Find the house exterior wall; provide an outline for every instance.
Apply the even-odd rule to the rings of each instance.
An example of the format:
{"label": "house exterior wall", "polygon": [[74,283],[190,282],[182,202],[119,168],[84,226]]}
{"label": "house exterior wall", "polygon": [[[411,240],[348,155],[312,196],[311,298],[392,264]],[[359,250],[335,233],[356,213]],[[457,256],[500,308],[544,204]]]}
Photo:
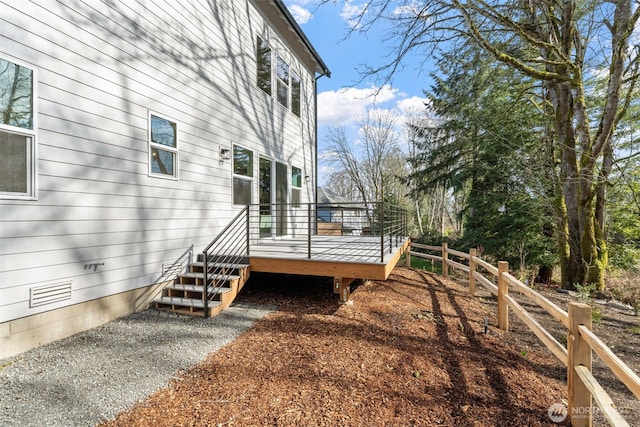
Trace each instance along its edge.
{"label": "house exterior wall", "polygon": [[[198,253],[242,207],[232,205],[232,160],[221,160],[220,148],[233,150],[234,143],[253,151],[252,202],[258,203],[258,157],[263,156],[304,170],[303,174],[314,178],[315,150],[314,72],[304,52],[281,37],[283,22],[269,21],[263,9],[269,7],[252,1],[224,0],[147,1],[129,0],[121,2],[85,2],[27,1],[3,3],[0,19],[0,58],[34,70],[35,113],[35,189],[32,197],[0,199],[0,359],[24,350],[30,345],[15,346],[16,330],[27,336],[30,316],[42,328],[51,319],[74,319],[55,327],[70,329],[61,334],[34,333],[33,346],[91,327],[142,308],[125,301],[137,299],[150,285],[164,280],[163,267],[181,258],[191,248]],[[258,35],[268,42],[275,57],[280,54],[301,79],[301,113],[299,118],[256,85],[256,39]],[[177,124],[177,177],[155,177],[150,167],[149,121],[152,114]],[[29,300],[39,290],[59,287],[66,293],[63,301],[38,305]],[[314,201],[314,182],[303,183],[301,202]],[[99,301],[116,298],[121,309],[103,309]],[[104,310],[107,315],[94,315],[95,310]],[[73,316],[59,315],[72,310]]]}

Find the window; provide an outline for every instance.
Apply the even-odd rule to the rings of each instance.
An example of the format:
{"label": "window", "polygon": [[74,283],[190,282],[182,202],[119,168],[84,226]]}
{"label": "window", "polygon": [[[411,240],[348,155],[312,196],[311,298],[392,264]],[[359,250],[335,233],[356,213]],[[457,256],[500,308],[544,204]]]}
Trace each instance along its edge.
{"label": "window", "polygon": [[35,198],[36,163],[35,126],[35,71],[31,69],[4,59],[0,58],[0,196],[8,198]]}
{"label": "window", "polygon": [[302,175],[301,169],[296,167],[292,167],[291,181],[292,193],[292,203],[293,207],[299,207],[301,200]]}
{"label": "window", "polygon": [[154,176],[177,178],[178,155],[177,138],[177,124],[169,120],[151,114],[150,117],[150,174]]}
{"label": "window", "polygon": [[[279,103],[292,111],[296,116],[301,117],[301,80],[299,76],[291,72],[289,64],[279,55],[276,58],[276,92],[275,96]],[[256,85],[266,93],[272,96],[272,51],[267,42],[257,35],[256,42],[257,83]]]}
{"label": "window", "polygon": [[256,55],[257,59],[257,84],[263,91],[270,95],[272,92],[272,81],[271,74],[272,76],[271,65],[271,50],[267,43],[259,37],[257,37],[257,51]]}
{"label": "window", "polygon": [[300,79],[296,74],[292,73],[291,78],[291,110],[296,116],[301,117],[301,83]]}
{"label": "window", "polygon": [[290,77],[289,66],[282,58],[278,57],[277,60],[277,100],[285,107],[289,108],[289,91]]}
{"label": "window", "polygon": [[234,145],[233,150],[233,203],[237,205],[248,205],[252,203],[253,166],[253,152],[247,149]]}

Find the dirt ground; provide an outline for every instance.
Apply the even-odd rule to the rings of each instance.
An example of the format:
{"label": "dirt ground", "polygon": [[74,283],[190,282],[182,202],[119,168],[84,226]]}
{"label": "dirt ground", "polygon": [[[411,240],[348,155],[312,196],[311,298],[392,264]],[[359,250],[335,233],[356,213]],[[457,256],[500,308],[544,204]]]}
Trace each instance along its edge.
{"label": "dirt ground", "polygon": [[[168,386],[104,425],[110,426],[377,426],[515,426],[568,425],[567,419],[559,424],[550,421],[549,406],[566,401],[566,369],[537,340],[522,323],[511,317],[512,332],[504,333],[496,328],[495,300],[487,294],[469,297],[464,280],[448,280],[424,271],[396,268],[387,282],[372,281],[358,286],[352,294],[353,305],[338,305],[330,282],[306,278],[293,281],[271,276],[253,277],[238,298],[244,301],[276,305],[278,310],[270,314],[232,343],[212,354],[202,363],[176,375]],[[622,411],[630,425],[640,425],[640,407],[637,399],[606,376],[607,386],[615,390],[614,401],[623,396]],[[640,337],[635,333],[616,341],[615,349],[622,349],[626,363],[633,359],[636,372],[640,366]],[[598,328],[608,330],[609,318],[605,315]],[[638,318],[632,316],[627,322],[638,324]],[[485,334],[485,317],[489,325]],[[557,294],[562,299],[571,295]],[[603,420],[596,417],[596,426]]]}

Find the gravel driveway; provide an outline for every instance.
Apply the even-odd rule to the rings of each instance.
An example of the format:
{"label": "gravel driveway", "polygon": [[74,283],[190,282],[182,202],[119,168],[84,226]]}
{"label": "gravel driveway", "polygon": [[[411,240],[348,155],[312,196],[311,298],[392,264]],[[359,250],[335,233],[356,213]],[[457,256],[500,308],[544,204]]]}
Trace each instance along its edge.
{"label": "gravel driveway", "polygon": [[200,362],[210,353],[232,341],[240,334],[252,326],[254,322],[269,313],[274,308],[244,303],[232,305],[219,316],[208,319],[182,316],[151,310],[113,321],[105,325],[23,353],[13,358],[0,360],[0,426],[93,426],[114,416],[155,391],[166,386],[169,379],[179,371]]}

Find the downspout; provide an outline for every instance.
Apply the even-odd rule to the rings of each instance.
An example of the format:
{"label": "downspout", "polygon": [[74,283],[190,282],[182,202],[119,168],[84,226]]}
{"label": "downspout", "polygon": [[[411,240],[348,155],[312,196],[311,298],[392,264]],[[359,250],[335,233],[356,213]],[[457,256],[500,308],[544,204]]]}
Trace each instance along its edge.
{"label": "downspout", "polygon": [[318,96],[317,81],[321,78],[325,76],[330,76],[329,70],[326,70],[321,74],[314,78],[314,133],[315,131],[314,139],[315,139],[314,143],[315,145],[314,150],[315,154],[314,177],[314,183],[315,187],[314,192],[314,203],[317,208],[318,200],[318,136]]}

